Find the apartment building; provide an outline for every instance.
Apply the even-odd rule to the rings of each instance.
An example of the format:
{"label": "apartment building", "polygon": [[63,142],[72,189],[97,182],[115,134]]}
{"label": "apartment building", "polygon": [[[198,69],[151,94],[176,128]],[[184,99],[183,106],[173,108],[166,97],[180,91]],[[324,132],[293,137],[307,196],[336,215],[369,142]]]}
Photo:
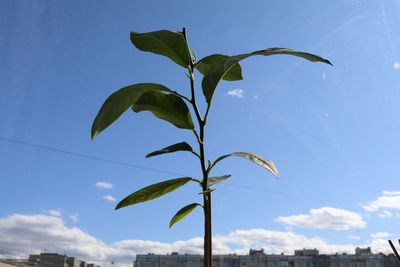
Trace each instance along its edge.
{"label": "apartment building", "polygon": [[[381,253],[376,254],[372,253],[370,248],[356,248],[355,254],[341,254],[337,253],[332,255],[320,254],[317,249],[310,249],[296,250],[293,255],[275,254],[265,254],[263,250],[250,250],[248,255],[238,255],[234,254],[222,255],[213,255],[213,266],[216,267],[399,267],[393,254],[386,255]],[[189,254],[180,254],[176,252],[167,255],[145,254],[138,254],[134,263],[134,267],[203,267],[203,258],[201,255]]]}

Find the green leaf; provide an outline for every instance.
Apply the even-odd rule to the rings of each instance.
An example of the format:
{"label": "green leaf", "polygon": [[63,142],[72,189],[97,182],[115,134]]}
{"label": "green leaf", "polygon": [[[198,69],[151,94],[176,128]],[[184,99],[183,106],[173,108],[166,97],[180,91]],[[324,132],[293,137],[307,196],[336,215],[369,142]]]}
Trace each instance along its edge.
{"label": "green leaf", "polygon": [[165,86],[159,84],[151,83],[139,83],[141,84],[136,84],[125,87],[117,91],[107,98],[100,109],[92,125],[91,134],[91,138],[93,139],[101,132],[114,122],[121,114],[133,105],[134,105],[137,100],[144,92],[153,91],[160,91],[173,92]]}
{"label": "green leaf", "polygon": [[158,155],[164,154],[166,153],[170,153],[178,151],[193,151],[193,149],[189,144],[185,142],[181,142],[164,148],[160,150],[155,151],[146,155],[146,158],[149,158]]}
{"label": "green leaf", "polygon": [[230,154],[224,155],[215,160],[215,161],[212,166],[213,167],[214,166],[220,161],[228,157],[232,156],[236,156],[240,157],[245,158],[257,164],[266,169],[272,173],[279,179],[279,175],[278,171],[272,161],[271,161],[253,153],[249,152],[235,152]]}
{"label": "green leaf", "polygon": [[231,175],[225,175],[221,176],[209,177],[207,181],[207,187],[208,187],[221,182],[231,177]]}
{"label": "green leaf", "polygon": [[117,209],[131,205],[139,203],[148,201],[162,196],[173,191],[182,186],[188,182],[192,180],[192,178],[188,177],[180,178],[165,181],[148,186],[137,191],[131,194],[118,203],[115,209]]}
{"label": "green leaf", "polygon": [[166,30],[157,31],[145,33],[131,32],[130,37],[133,44],[140,50],[166,56],[179,65],[185,68],[189,67],[190,61],[190,52],[187,43],[184,38],[183,34]]}
{"label": "green leaf", "polygon": [[217,86],[219,82],[228,72],[232,68],[240,61],[251,56],[258,55],[267,56],[279,54],[285,54],[300,57],[308,60],[312,62],[321,62],[332,65],[329,61],[318,56],[311,54],[303,52],[298,52],[290,49],[284,48],[268,48],[270,49],[261,50],[246,54],[243,54],[219,59],[218,61],[209,66],[203,78],[202,83],[202,90],[208,104],[210,104],[215,91]]}
{"label": "green leaf", "polygon": [[173,94],[165,94],[161,92],[157,91],[152,91],[142,94],[140,97],[135,103],[132,108],[136,112],[145,111],[149,111],[157,117],[161,119],[169,122],[179,128],[188,129],[194,129],[194,127],[190,113],[190,112],[185,102],[179,97]]}
{"label": "green leaf", "polygon": [[170,228],[176,223],[181,220],[194,210],[197,206],[201,206],[201,204],[197,203],[193,203],[186,206],[179,210],[171,220],[169,224],[169,228]]}
{"label": "green leaf", "polygon": [[[212,65],[221,61],[225,60],[230,57],[226,55],[217,54],[213,54],[202,59],[195,64],[195,68],[201,73],[205,75],[211,71],[213,70]],[[241,66],[240,66],[239,63],[235,64],[226,72],[222,78],[223,80],[232,81],[242,80],[243,79]]]}

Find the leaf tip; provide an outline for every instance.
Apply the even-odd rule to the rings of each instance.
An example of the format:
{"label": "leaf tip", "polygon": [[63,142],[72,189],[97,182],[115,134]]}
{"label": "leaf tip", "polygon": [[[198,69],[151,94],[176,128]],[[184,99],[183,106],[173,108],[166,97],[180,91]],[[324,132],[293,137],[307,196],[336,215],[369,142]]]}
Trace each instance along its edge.
{"label": "leaf tip", "polygon": [[117,210],[123,207],[124,207],[121,203],[120,201],[115,208],[115,210]]}
{"label": "leaf tip", "polygon": [[280,179],[280,175],[276,167],[275,166],[274,164],[272,170],[273,171],[271,171],[275,177],[276,179]]}
{"label": "leaf tip", "polygon": [[94,132],[92,132],[91,137],[92,142],[98,134],[100,132],[96,131]]}
{"label": "leaf tip", "polygon": [[94,140],[97,135],[102,131],[100,130],[99,129],[99,128],[97,124],[96,118],[92,125],[91,130],[91,140]]}

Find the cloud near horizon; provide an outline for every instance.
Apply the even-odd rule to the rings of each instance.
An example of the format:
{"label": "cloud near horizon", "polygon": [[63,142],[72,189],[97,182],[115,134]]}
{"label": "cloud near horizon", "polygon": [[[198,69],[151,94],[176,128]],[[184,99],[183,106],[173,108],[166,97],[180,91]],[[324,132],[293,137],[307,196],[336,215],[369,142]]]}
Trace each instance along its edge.
{"label": "cloud near horizon", "polygon": [[69,217],[75,224],[77,222],[79,218],[79,214],[77,213],[72,213],[74,214],[69,214],[68,218]]}
{"label": "cloud near horizon", "polygon": [[374,233],[370,235],[370,237],[375,239],[376,238],[386,238],[390,236],[391,236],[391,234],[386,232],[376,232],[378,233]]}
{"label": "cloud near horizon", "polygon": [[57,216],[58,217],[62,215],[62,212],[59,210],[47,210],[46,212],[51,215],[53,216]]}
{"label": "cloud near horizon", "polygon": [[351,228],[366,228],[366,222],[362,220],[362,216],[354,212],[346,211],[346,210],[329,207],[323,207],[318,209],[311,209],[309,214],[305,214],[295,215],[284,217],[278,217],[276,221],[282,222],[288,225],[303,228],[322,229],[347,230]]}
{"label": "cloud near horizon", "polygon": [[[165,243],[157,241],[139,240],[123,240],[107,244],[76,227],[67,227],[61,217],[40,214],[34,215],[15,214],[0,219],[0,249],[0,257],[26,257],[30,254],[42,252],[46,249],[56,253],[62,253],[92,262],[107,263],[111,261],[118,262],[119,266],[131,266],[136,254],[145,254],[149,253],[164,254],[175,252],[198,254],[202,253],[203,240],[200,236],[184,240],[180,240],[170,243]],[[330,244],[318,237],[309,237],[289,231],[285,232],[262,229],[235,230],[225,235],[215,235],[213,241],[213,253],[218,254],[226,254],[230,253],[247,254],[250,248],[265,248],[266,253],[280,253],[293,254],[294,249],[309,248],[318,248],[321,253],[327,253],[344,252],[353,253],[356,246],[352,244],[344,245],[338,245]],[[377,238],[364,245],[369,246],[376,252],[390,253],[386,240]]]}
{"label": "cloud near horizon", "polygon": [[[377,199],[370,202],[366,205],[363,206],[364,209],[369,212],[385,209],[399,210],[400,212],[400,191],[382,191],[382,196],[378,197]],[[386,211],[386,215],[390,214]],[[387,216],[385,217],[389,217],[391,216]],[[386,216],[381,216],[384,217]]]}

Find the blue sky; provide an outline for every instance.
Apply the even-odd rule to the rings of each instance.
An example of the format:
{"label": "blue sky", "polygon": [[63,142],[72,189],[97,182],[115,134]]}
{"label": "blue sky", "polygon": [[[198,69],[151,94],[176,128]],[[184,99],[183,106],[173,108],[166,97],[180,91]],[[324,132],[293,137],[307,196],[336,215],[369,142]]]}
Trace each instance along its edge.
{"label": "blue sky", "polygon": [[[400,2],[396,0],[362,1],[253,1],[249,4],[242,1],[204,1],[200,3],[147,1],[138,4],[133,1],[16,1],[0,1],[0,204],[0,257],[16,257],[47,250],[99,261],[104,266],[112,260],[121,263],[131,262],[136,253],[201,252],[202,214],[199,209],[168,231],[168,222],[179,208],[199,199],[197,185],[190,185],[160,199],[115,211],[117,201],[146,185],[168,179],[190,175],[198,178],[200,170],[196,159],[183,152],[146,159],[147,153],[180,141],[195,142],[189,131],[178,129],[145,113],[128,112],[93,141],[89,140],[91,123],[104,100],[113,92],[126,85],[143,82],[161,83],[184,94],[189,92],[184,70],[166,58],[137,50],[130,44],[129,31],[144,32],[165,29],[176,31],[186,26],[190,43],[199,58],[215,53],[233,55],[273,47],[286,47],[319,55],[330,60],[335,67],[287,56],[255,57],[242,62],[244,81],[222,82],[217,90],[206,133],[206,152],[210,159],[235,151],[251,151],[274,161],[282,176],[279,181],[263,169],[240,158],[227,159],[216,168],[214,175],[232,174],[232,178],[217,186],[214,194],[213,219],[215,253],[246,253],[249,248],[262,248],[271,253],[290,252],[303,247],[318,248],[323,252],[354,251],[355,246],[372,246],[374,251],[390,252],[385,239],[399,237],[398,222],[400,215],[400,149],[398,120],[400,113]],[[197,74],[198,87],[202,76]],[[57,151],[29,144],[61,150]]]}

